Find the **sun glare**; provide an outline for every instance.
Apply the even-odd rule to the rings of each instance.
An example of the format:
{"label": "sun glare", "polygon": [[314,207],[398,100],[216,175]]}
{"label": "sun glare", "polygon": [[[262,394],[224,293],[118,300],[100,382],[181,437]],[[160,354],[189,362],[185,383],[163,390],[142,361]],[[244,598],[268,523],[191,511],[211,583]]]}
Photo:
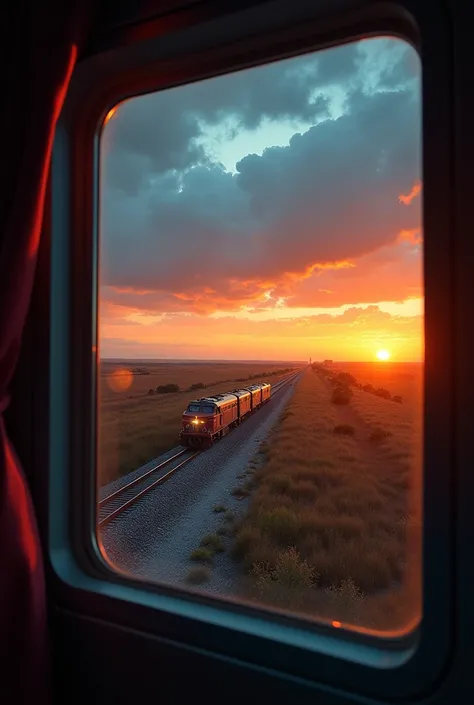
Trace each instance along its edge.
{"label": "sun glare", "polygon": [[389,360],[390,356],[390,351],[384,349],[382,350],[377,351],[376,356],[380,361],[385,361]]}

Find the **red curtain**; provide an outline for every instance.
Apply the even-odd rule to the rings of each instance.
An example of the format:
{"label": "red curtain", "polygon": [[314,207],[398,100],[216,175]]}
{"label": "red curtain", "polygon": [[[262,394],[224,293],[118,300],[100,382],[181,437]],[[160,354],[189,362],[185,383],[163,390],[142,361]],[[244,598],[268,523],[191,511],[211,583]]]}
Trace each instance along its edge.
{"label": "red curtain", "polygon": [[3,414],[8,405],[8,388],[16,365],[33,284],[54,130],[90,16],[89,4],[75,0],[61,1],[15,0],[9,4],[2,22],[8,41],[2,44],[2,84],[0,118],[2,141],[2,181],[0,215],[0,694],[0,700],[6,704],[32,703],[36,705],[50,702],[49,663],[43,561],[34,511],[28,487],[17,456],[6,434]]}

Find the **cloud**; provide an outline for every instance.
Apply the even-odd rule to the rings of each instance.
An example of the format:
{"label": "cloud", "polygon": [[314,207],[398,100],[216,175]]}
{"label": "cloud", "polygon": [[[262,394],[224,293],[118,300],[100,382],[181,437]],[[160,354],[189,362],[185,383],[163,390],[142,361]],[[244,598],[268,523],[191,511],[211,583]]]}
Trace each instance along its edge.
{"label": "cloud", "polygon": [[[241,306],[316,306],[384,300],[378,293],[419,294],[419,246],[421,239],[420,180],[420,105],[412,50],[399,42],[379,40],[349,46],[200,83],[125,102],[107,126],[101,209],[101,294],[105,301],[151,315],[185,311],[204,314],[217,310],[235,310]],[[253,130],[265,119],[317,122],[314,126],[293,135],[286,146],[274,146],[240,159],[233,174],[217,163],[199,140],[203,126],[236,130]],[[345,94],[345,112],[336,119],[332,117],[326,88],[336,86]],[[390,251],[390,263],[377,261],[377,253]],[[375,264],[380,275],[370,272]]]}
{"label": "cloud", "polygon": [[337,315],[324,314],[278,320],[258,321],[228,317],[217,319],[194,315],[188,316],[177,327],[172,317],[165,317],[157,324],[145,326],[135,325],[133,329],[122,329],[121,322],[116,320],[104,321],[101,339],[101,357],[131,357],[185,357],[212,358],[229,357],[233,359],[299,359],[324,357],[329,350],[336,359],[372,359],[379,346],[389,347],[395,359],[400,352],[406,359],[415,359],[420,356],[422,321],[422,316],[395,316],[381,310],[376,306],[353,307]]}
{"label": "cloud", "polygon": [[337,82],[350,80],[357,71],[357,60],[360,56],[359,44],[351,44],[334,51],[328,51],[294,60],[271,63],[256,70],[246,70],[207,80],[130,99],[121,104],[104,132],[103,150],[107,155],[103,176],[108,184],[126,193],[135,194],[146,184],[148,173],[158,175],[169,170],[179,170],[210,163],[205,148],[197,142],[205,127],[232,122],[231,131],[242,129],[256,129],[265,118],[272,120],[290,119],[310,122],[327,113],[327,98],[317,92]]}

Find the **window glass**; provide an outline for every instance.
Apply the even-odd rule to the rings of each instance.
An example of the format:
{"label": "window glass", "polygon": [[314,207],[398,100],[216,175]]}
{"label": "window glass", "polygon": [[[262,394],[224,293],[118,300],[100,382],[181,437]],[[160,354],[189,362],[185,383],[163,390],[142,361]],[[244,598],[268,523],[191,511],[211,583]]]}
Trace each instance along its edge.
{"label": "window glass", "polygon": [[214,410],[214,407],[209,405],[204,405],[201,407],[201,411],[206,414],[212,414]]}
{"label": "window glass", "polygon": [[[421,513],[423,328],[421,120],[420,63],[415,49],[399,39],[385,37],[367,40],[131,99],[109,112],[100,135],[100,254],[97,527],[104,556],[115,569],[141,578],[330,622],[334,627],[363,628],[382,635],[412,628],[421,617]],[[228,393],[237,387],[253,390],[240,401],[238,414],[221,414],[222,426],[198,414],[221,413],[209,404],[189,403],[196,398]],[[198,418],[183,421],[186,408]]]}

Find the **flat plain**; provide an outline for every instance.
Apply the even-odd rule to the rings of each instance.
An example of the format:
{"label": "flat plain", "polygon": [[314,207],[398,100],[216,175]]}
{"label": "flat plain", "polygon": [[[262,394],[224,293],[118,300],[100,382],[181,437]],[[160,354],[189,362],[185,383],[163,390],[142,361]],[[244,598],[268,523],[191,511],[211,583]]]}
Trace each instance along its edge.
{"label": "flat plain", "polygon": [[[233,554],[244,572],[243,593],[246,598],[274,606],[383,632],[400,630],[418,618],[420,613],[421,557],[421,451],[422,369],[420,365],[373,363],[341,363],[329,369],[307,369],[279,422],[247,470],[252,491],[247,516],[237,525]],[[334,403],[336,379],[339,373],[350,373],[355,379],[345,403]]]}
{"label": "flat plain", "polygon": [[[99,370],[98,425],[99,429],[98,448],[99,485],[102,486],[148,462],[179,443],[178,435],[181,427],[181,416],[189,400],[226,391],[265,380],[274,383],[291,369],[298,367],[302,363],[280,362],[200,362],[190,361],[176,362],[102,361]],[[157,391],[168,385],[175,385],[172,392]],[[190,389],[194,385],[199,388]]]}

